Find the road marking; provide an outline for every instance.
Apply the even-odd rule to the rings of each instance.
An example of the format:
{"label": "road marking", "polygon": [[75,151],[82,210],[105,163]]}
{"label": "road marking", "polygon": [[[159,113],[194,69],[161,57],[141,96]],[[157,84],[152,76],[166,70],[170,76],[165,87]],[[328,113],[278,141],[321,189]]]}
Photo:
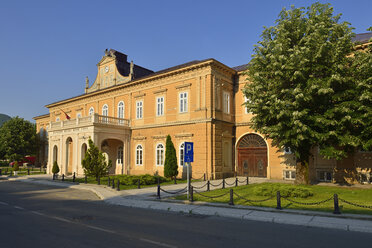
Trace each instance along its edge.
{"label": "road marking", "polygon": [[167,244],[160,242],[155,241],[143,238],[140,238],[140,240],[148,243],[155,244],[159,246],[161,246],[171,248],[177,248],[177,246]]}
{"label": "road marking", "polygon": [[65,222],[70,223],[75,223],[73,221],[63,218],[55,216],[46,216],[50,218],[51,218]]}
{"label": "road marking", "polygon": [[29,211],[31,212],[38,215],[42,216],[46,216],[44,214],[37,211]]}
{"label": "road marking", "polygon": [[22,210],[24,210],[24,208],[18,206],[14,206],[14,208]]}
{"label": "road marking", "polygon": [[115,233],[117,232],[113,231],[107,229],[101,228],[94,226],[82,224],[83,226],[94,229],[110,233],[112,233],[117,234]]}
{"label": "road marking", "polygon": [[0,202],[0,204],[5,205],[10,205],[8,203],[4,202]]}

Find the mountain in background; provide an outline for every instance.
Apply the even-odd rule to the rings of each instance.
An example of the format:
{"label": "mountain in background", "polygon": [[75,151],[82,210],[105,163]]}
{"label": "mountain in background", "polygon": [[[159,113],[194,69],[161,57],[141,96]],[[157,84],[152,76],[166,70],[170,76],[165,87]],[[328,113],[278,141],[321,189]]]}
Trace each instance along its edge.
{"label": "mountain in background", "polygon": [[3,114],[0,113],[0,126],[1,128],[2,124],[10,119],[11,119],[11,117],[7,115]]}

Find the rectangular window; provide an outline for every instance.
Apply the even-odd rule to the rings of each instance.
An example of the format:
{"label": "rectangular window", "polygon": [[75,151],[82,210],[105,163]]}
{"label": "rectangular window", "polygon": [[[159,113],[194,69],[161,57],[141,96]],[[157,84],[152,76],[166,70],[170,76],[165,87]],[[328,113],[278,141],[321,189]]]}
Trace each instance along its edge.
{"label": "rectangular window", "polygon": [[184,92],[179,94],[179,112],[182,113],[188,112],[188,93],[186,92]]}
{"label": "rectangular window", "polygon": [[[244,105],[245,113],[246,114],[251,113],[247,110],[249,109],[245,106]],[[245,95],[244,97],[244,101],[245,103],[249,102],[249,100]]]}
{"label": "rectangular window", "polygon": [[332,181],[332,172],[330,171],[318,171],[318,179],[319,181],[330,182]]}
{"label": "rectangular window", "polygon": [[157,104],[156,115],[159,116],[163,116],[164,114],[164,97],[157,97]]}
{"label": "rectangular window", "polygon": [[143,101],[137,101],[136,104],[136,118],[138,119],[142,119],[143,117]]}
{"label": "rectangular window", "polygon": [[283,174],[284,179],[290,180],[294,180],[296,175],[296,172],[295,171],[285,170],[284,169]]}
{"label": "rectangular window", "polygon": [[227,114],[231,113],[230,112],[230,94],[227,92],[223,92],[223,112]]}

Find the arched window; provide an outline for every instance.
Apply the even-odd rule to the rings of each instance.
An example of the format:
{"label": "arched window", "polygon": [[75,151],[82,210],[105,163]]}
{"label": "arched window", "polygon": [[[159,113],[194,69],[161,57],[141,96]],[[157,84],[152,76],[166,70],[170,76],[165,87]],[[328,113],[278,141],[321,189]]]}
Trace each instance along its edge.
{"label": "arched window", "polygon": [[143,165],[143,150],[142,145],[137,145],[136,150],[136,165]]}
{"label": "arched window", "polygon": [[119,147],[118,149],[117,158],[117,164],[123,164],[123,147]]}
{"label": "arched window", "polygon": [[163,144],[158,144],[156,147],[156,165],[159,166],[163,166],[164,164],[164,148]]}
{"label": "arched window", "polygon": [[179,147],[179,166],[184,166],[184,143],[181,143]]}
{"label": "arched window", "polygon": [[118,118],[124,118],[124,102],[122,101],[121,100],[118,104]]}
{"label": "arched window", "polygon": [[108,116],[108,106],[106,103],[104,106],[103,104],[102,111],[102,115],[104,116]]}
{"label": "arched window", "polygon": [[93,115],[94,113],[94,108],[92,107],[90,107],[89,112],[89,116]]}

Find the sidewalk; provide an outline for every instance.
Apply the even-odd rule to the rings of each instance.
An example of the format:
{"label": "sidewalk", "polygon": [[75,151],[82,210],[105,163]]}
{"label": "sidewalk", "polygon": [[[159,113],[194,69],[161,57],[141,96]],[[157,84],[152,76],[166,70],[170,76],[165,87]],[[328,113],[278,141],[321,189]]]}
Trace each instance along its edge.
{"label": "sidewalk", "polygon": [[[13,181],[17,181],[62,187],[66,187],[84,190],[89,190],[95,193],[102,200],[110,204],[139,208],[160,210],[180,213],[185,214],[215,216],[240,219],[245,220],[270,222],[274,223],[298,225],[310,227],[317,227],[339,229],[349,231],[367,232],[372,233],[372,216],[366,215],[347,214],[335,215],[331,213],[311,211],[296,210],[286,209],[280,210],[269,208],[246,206],[230,206],[226,204],[218,203],[214,203],[179,201],[167,199],[169,195],[162,192],[160,200],[156,199],[156,187],[151,187],[136,189],[117,191],[109,187],[102,185],[76,184],[67,182],[56,181],[52,181],[50,175],[36,175],[7,179]],[[168,191],[175,191],[186,187],[186,184],[179,184],[175,185],[161,186]],[[193,182],[194,186],[199,187],[205,184],[205,182]],[[265,179],[250,179],[250,183],[265,181]],[[225,180],[229,184],[233,184],[234,178]],[[221,180],[210,181],[215,185],[219,184]],[[5,179],[3,175],[1,179]]]}

